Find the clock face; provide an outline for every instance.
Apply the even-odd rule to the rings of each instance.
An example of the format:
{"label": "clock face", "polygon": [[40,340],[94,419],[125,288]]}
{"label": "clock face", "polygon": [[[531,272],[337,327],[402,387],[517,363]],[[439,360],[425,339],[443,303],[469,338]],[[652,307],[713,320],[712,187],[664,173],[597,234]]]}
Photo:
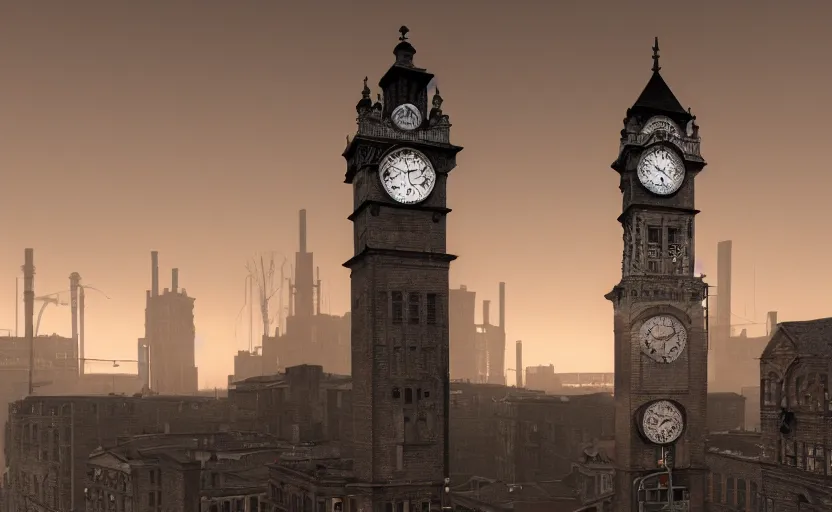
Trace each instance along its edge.
{"label": "clock face", "polygon": [[639,331],[639,339],[642,352],[654,361],[660,363],[670,363],[675,361],[686,348],[687,332],[683,324],[675,317],[668,315],[659,315],[647,319],[642,325]]}
{"label": "clock face", "polygon": [[657,145],[650,148],[643,153],[637,167],[637,175],[643,186],[653,193],[662,196],[673,194],[681,187],[685,176],[685,167],[683,161],[673,150],[661,145]]}
{"label": "clock face", "polygon": [[642,421],[642,430],[646,438],[650,441],[656,444],[663,445],[670,444],[678,440],[683,432],[684,424],[682,413],[675,404],[667,400],[659,400],[649,404],[644,411]]}
{"label": "clock face", "polygon": [[640,132],[644,135],[649,135],[657,131],[663,131],[673,136],[680,137],[681,133],[675,122],[665,116],[656,116],[648,120]]}
{"label": "clock face", "polygon": [[402,204],[414,204],[424,201],[431,193],[435,185],[436,179],[436,173],[428,158],[419,151],[408,148],[401,148],[388,153],[381,161],[379,165],[379,176],[384,189],[392,199]]}
{"label": "clock face", "polygon": [[391,115],[392,122],[401,130],[410,131],[419,127],[422,123],[422,115],[419,109],[415,105],[408,103],[397,106],[393,111]]}

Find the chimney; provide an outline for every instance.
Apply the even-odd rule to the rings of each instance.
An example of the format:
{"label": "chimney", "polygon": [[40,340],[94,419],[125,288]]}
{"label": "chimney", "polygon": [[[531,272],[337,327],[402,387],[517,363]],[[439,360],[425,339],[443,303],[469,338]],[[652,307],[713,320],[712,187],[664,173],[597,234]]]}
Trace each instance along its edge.
{"label": "chimney", "polygon": [[522,350],[522,341],[518,340],[516,343],[516,382],[516,388],[523,388],[523,373]]}
{"label": "chimney", "polygon": [[152,277],[151,296],[155,297],[158,296],[159,290],[158,258],[158,251],[151,251],[152,273]]}
{"label": "chimney", "polygon": [[71,309],[71,333],[72,339],[80,356],[79,333],[78,323],[79,319],[78,306],[78,295],[81,278],[80,274],[74,271],[69,277],[70,281]]}
{"label": "chimney", "polygon": [[173,292],[174,293],[178,293],[179,272],[178,268],[173,268],[172,271],[172,283],[171,288]]}
{"label": "chimney", "polygon": [[732,241],[719,241],[717,250],[718,254],[717,271],[717,311],[716,326],[717,340],[724,342],[730,337],[731,307],[731,283],[732,261]]}
{"label": "chimney", "polygon": [[306,209],[299,210],[299,253],[306,253],[307,241],[306,218]]}
{"label": "chimney", "polygon": [[33,261],[33,249],[25,248],[25,263],[23,267],[24,279],[24,317],[25,335],[28,341],[29,349],[29,395],[33,394],[34,345],[34,281],[35,269]]}
{"label": "chimney", "polygon": [[482,315],[483,325],[490,325],[490,320],[489,316],[490,308],[490,300],[484,300],[483,303],[483,308]]}
{"label": "chimney", "polygon": [[771,336],[778,323],[778,313],[775,311],[771,311],[767,313],[767,336]]}
{"label": "chimney", "polygon": [[505,282],[499,282],[499,326],[501,330],[505,331]]}

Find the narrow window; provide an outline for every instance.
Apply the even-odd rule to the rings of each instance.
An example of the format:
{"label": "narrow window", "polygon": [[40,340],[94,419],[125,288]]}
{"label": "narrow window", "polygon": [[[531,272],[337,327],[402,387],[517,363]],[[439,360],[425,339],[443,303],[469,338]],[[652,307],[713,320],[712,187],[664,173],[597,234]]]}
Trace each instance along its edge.
{"label": "narrow window", "polygon": [[719,473],[714,473],[713,478],[713,501],[716,503],[723,503],[722,486],[722,475]]}
{"label": "narrow window", "polygon": [[399,471],[403,470],[403,446],[401,445],[397,445],[396,448],[396,469]]}
{"label": "narrow window", "polygon": [[394,291],[392,294],[392,320],[394,324],[399,324],[403,322],[403,296],[402,292],[398,291]]}
{"label": "narrow window", "polygon": [[747,497],[746,492],[746,481],[743,479],[738,479],[736,492],[737,498],[737,507],[742,511],[746,510]]}
{"label": "narrow window", "polygon": [[660,270],[660,261],[662,249],[662,238],[661,227],[648,227],[648,245],[647,249],[648,271],[652,273],[658,273]]}
{"label": "narrow window", "polygon": [[408,324],[420,324],[420,293],[410,292],[408,299]]}
{"label": "narrow window", "polygon": [[431,293],[427,295],[427,320],[426,318],[428,324],[436,324],[437,318],[437,294]]}
{"label": "narrow window", "polygon": [[413,397],[412,388],[405,388],[405,404],[412,404],[413,400]]}

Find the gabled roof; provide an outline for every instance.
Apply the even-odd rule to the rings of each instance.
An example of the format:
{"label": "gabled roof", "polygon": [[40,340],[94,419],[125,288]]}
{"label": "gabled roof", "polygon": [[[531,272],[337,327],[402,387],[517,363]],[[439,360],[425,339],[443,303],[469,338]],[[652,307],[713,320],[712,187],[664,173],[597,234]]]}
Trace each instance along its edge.
{"label": "gabled roof", "polygon": [[688,114],[687,110],[684,109],[658,71],[654,71],[650,79],[642,92],[634,104],[633,109],[640,108],[678,114]]}
{"label": "gabled roof", "polygon": [[780,347],[791,347],[797,356],[812,357],[832,357],[832,317],[806,321],[783,322],[778,324],[761,357],[765,358],[771,355]]}

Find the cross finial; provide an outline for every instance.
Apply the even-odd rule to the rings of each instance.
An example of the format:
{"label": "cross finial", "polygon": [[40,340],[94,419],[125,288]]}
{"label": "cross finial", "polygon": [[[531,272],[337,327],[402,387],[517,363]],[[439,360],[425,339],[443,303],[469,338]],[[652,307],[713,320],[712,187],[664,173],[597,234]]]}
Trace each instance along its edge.
{"label": "cross finial", "polygon": [[661,68],[659,64],[659,46],[658,37],[655,37],[654,44],[652,48],[653,52],[653,56],[652,58],[654,63],[653,64],[652,71],[657,74]]}
{"label": "cross finial", "polygon": [[399,30],[399,31],[401,35],[399,39],[399,40],[403,42],[407,40],[407,34],[409,31],[408,27],[404,26],[401,26]]}

